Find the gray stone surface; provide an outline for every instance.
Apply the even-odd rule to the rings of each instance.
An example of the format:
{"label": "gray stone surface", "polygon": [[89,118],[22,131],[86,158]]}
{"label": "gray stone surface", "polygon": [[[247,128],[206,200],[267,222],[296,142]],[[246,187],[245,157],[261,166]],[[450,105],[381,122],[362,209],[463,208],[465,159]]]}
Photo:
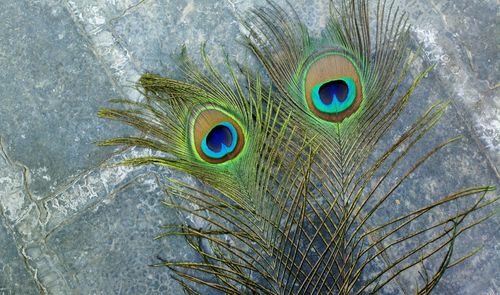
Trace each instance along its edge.
{"label": "gray stone surface", "polygon": [[[221,48],[227,51],[232,59],[244,61],[250,58],[235,41],[238,37],[238,25],[231,13],[265,2],[244,0],[211,1],[207,0],[80,0],[10,1],[0,0],[0,62],[0,168],[0,294],[179,294],[179,286],[170,278],[167,269],[148,267],[159,255],[164,258],[181,257],[189,253],[178,240],[151,240],[161,230],[157,227],[176,218],[174,213],[158,202],[163,198],[156,179],[172,172],[149,167],[137,169],[105,168],[99,164],[146,152],[128,149],[122,157],[111,154],[112,150],[94,147],[93,141],[134,131],[96,118],[95,113],[111,97],[142,98],[130,87],[145,70],[177,77],[179,73],[175,65],[175,55],[184,43],[195,57],[201,42],[207,42],[207,48],[216,65],[222,63]],[[416,91],[410,106],[388,137],[386,143],[437,99],[450,99],[452,103],[442,121],[416,149],[411,161],[442,140],[457,135],[463,135],[465,139],[442,152],[416,172],[412,180],[395,194],[386,213],[400,212],[459,188],[474,184],[499,184],[500,144],[500,103],[498,97],[499,66],[496,17],[498,6],[495,0],[449,1],[396,0],[409,13],[414,43],[422,46],[424,56],[416,65],[414,73],[435,62],[436,67]],[[477,256],[450,270],[435,294],[500,294],[498,215],[491,220],[461,237],[462,244],[456,253],[465,253],[461,247],[485,246]],[[326,22],[327,0],[297,1],[294,5],[313,32],[318,33]],[[391,287],[390,294],[410,294],[415,285],[410,272]]]}
{"label": "gray stone surface", "polygon": [[156,268],[149,266],[158,262],[157,257],[168,259],[176,258],[174,249],[181,249],[185,242],[181,239],[175,239],[155,241],[151,238],[161,233],[159,226],[177,219],[177,215],[165,206],[158,206],[158,200],[162,199],[163,192],[155,182],[155,175],[142,175],[111,195],[107,197],[107,203],[91,207],[86,214],[80,215],[61,226],[48,237],[48,245],[60,254],[61,259],[67,267],[65,276],[71,278],[70,288],[78,291],[82,294],[180,294],[180,288],[163,268]]}
{"label": "gray stone surface", "polygon": [[120,132],[123,126],[106,124],[95,116],[96,111],[109,99],[122,96],[106,73],[107,69],[102,67],[99,59],[94,55],[92,45],[81,34],[61,1],[47,2],[19,1],[13,2],[3,1],[0,17],[0,25],[3,29],[0,33],[0,58],[2,62],[2,69],[0,73],[0,90],[1,96],[0,113],[2,132],[7,148],[14,160],[21,162],[30,169],[30,188],[36,198],[41,198],[53,192],[68,180],[104,159],[109,150],[96,147],[93,142]]}
{"label": "gray stone surface", "polygon": [[473,139],[478,141],[478,147],[484,155],[488,158],[498,178],[500,162],[500,123],[499,74],[500,64],[499,53],[497,45],[498,33],[497,17],[498,5],[497,1],[492,0],[480,1],[410,1],[400,1],[402,6],[409,12],[410,20],[413,25],[413,35],[423,48],[426,58],[436,66],[435,70],[438,74],[439,84],[444,88],[446,96],[440,99],[450,99],[459,119],[463,122],[464,127],[474,135]]}
{"label": "gray stone surface", "polygon": [[32,275],[28,270],[22,258],[18,253],[15,242],[2,221],[0,224],[0,270],[2,274],[0,276],[0,294],[4,294],[8,295],[15,294],[37,294],[38,290],[33,279]]}

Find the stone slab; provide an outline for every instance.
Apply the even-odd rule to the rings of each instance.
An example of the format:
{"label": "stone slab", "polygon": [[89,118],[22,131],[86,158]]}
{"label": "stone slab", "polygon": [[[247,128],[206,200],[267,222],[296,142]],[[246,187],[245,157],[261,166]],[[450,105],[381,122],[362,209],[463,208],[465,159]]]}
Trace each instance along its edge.
{"label": "stone slab", "polygon": [[39,294],[39,291],[33,279],[32,274],[28,271],[27,266],[19,254],[15,242],[5,226],[4,222],[0,220],[0,294],[4,295],[27,294],[25,295],[35,294]]}
{"label": "stone slab", "polygon": [[96,165],[110,153],[111,149],[96,148],[94,142],[120,133],[125,127],[96,118],[96,113],[99,108],[107,105],[106,100],[122,96],[94,53],[92,45],[81,34],[61,1],[16,1],[3,3],[0,13],[0,58],[2,65],[0,72],[0,132],[13,159],[22,163],[29,169],[30,179],[30,189],[35,197],[40,198],[54,192],[71,178]]}

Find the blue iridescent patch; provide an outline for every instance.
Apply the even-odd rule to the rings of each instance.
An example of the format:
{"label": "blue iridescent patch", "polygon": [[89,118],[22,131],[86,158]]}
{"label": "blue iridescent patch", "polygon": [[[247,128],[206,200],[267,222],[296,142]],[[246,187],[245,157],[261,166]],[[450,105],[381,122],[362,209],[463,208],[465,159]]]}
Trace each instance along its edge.
{"label": "blue iridescent patch", "polygon": [[339,113],[346,110],[354,103],[356,96],[356,86],[354,80],[351,78],[340,78],[316,84],[312,89],[312,100],[313,104],[320,112],[332,114],[333,113]]}
{"label": "blue iridescent patch", "polygon": [[234,151],[238,140],[238,136],[236,130],[230,123],[225,121],[218,124],[213,127],[206,135],[203,139],[201,146],[202,150],[206,156],[215,159],[219,159]]}

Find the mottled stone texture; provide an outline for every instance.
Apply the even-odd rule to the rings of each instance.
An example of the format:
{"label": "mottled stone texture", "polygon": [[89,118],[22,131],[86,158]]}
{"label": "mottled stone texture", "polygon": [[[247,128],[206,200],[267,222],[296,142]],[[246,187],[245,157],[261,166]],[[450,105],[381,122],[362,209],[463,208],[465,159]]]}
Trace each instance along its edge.
{"label": "mottled stone texture", "polygon": [[3,222],[0,222],[0,268],[1,272],[0,279],[0,294],[4,294],[8,295],[13,294],[35,294],[39,291],[36,286],[31,273],[27,269],[23,259],[19,254],[17,250],[16,244]]}
{"label": "mottled stone texture", "polygon": [[54,192],[63,184],[75,176],[104,159],[109,150],[96,147],[92,142],[113,135],[124,126],[108,125],[94,115],[100,106],[106,105],[108,99],[122,96],[106,74],[107,69],[102,66],[99,58],[93,52],[92,44],[78,32],[79,28],[70,17],[62,1],[49,4],[36,3],[32,1],[5,1],[0,12],[0,24],[2,28],[0,35],[0,58],[2,62],[2,69],[0,73],[0,90],[1,96],[0,113],[2,132],[7,149],[15,160],[28,166],[31,176],[30,188],[35,195],[40,198]]}
{"label": "mottled stone texture", "polygon": [[162,198],[163,193],[156,184],[152,186],[155,180],[153,176],[144,176],[128,183],[125,187],[113,194],[105,205],[98,205],[90,209],[86,214],[80,215],[63,226],[51,235],[48,240],[48,245],[56,251],[67,266],[67,275],[74,278],[70,288],[78,290],[83,294],[179,294],[180,290],[178,285],[170,278],[168,272],[149,266],[159,262],[157,256],[166,259],[172,259],[176,252],[168,249],[183,249],[183,239],[162,240],[155,242],[152,238],[161,232],[159,226],[167,222],[173,222],[177,215],[165,206],[158,206],[158,200]]}
{"label": "mottled stone texture", "polygon": [[[0,12],[0,178],[0,294],[179,294],[180,289],[167,269],[149,267],[160,257],[169,259],[191,255],[182,240],[152,240],[162,230],[157,226],[177,220],[175,213],[158,202],[164,197],[157,180],[168,174],[178,176],[175,172],[148,167],[138,169],[122,168],[106,168],[100,164],[146,153],[138,150],[128,150],[122,155],[112,154],[113,150],[95,147],[93,141],[135,132],[121,125],[99,119],[95,115],[96,110],[107,105],[108,98],[122,97],[140,100],[141,96],[131,87],[145,71],[180,77],[175,58],[184,45],[196,60],[200,43],[205,42],[210,56],[217,67],[222,64],[222,49],[233,59],[256,67],[256,63],[238,42],[239,26],[233,14],[266,1],[234,0],[219,1],[203,0],[59,0],[36,1],[2,1]],[[450,100],[451,104],[445,116],[394,175],[404,172],[421,155],[443,140],[459,135],[465,138],[437,155],[415,173],[410,181],[398,190],[377,218],[381,219],[436,199],[454,190],[475,184],[499,185],[500,143],[500,108],[498,94],[500,60],[498,56],[497,1],[493,0],[396,0],[407,13],[412,24],[413,46],[421,46],[423,54],[413,69],[414,74],[435,63],[436,67],[417,89],[407,110],[381,144],[381,148],[387,145],[436,100]],[[495,217],[462,236],[456,254],[465,254],[464,249],[483,245],[483,250],[471,259],[451,269],[436,290],[436,294],[500,294],[499,217]],[[296,1],[293,5],[313,33],[318,34],[327,22],[328,0]],[[413,294],[415,272],[408,272],[386,290],[388,294]]]}

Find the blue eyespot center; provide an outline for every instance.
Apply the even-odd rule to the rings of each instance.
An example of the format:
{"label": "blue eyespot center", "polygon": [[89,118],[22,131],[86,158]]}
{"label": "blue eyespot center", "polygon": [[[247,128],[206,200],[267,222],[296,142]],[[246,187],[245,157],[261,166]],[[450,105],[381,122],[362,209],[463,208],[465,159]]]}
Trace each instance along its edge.
{"label": "blue eyespot center", "polygon": [[319,91],[319,95],[322,102],[326,105],[330,105],[335,98],[340,102],[344,102],[348,95],[349,90],[346,82],[342,80],[336,80],[330,81],[325,83],[320,86]]}
{"label": "blue eyespot center", "polygon": [[207,134],[204,138],[201,145],[202,149],[206,156],[215,159],[219,159],[234,151],[238,140],[238,136],[236,130],[230,123],[225,121],[218,124],[213,127]]}
{"label": "blue eyespot center", "polygon": [[331,80],[317,84],[312,89],[312,100],[313,104],[320,112],[327,113],[339,113],[346,110],[354,103],[356,96],[356,84],[352,78],[338,78],[340,79]]}
{"label": "blue eyespot center", "polygon": [[220,151],[223,147],[224,146],[230,146],[233,140],[231,132],[231,130],[227,127],[223,125],[217,125],[208,133],[206,141],[209,149],[215,152],[220,152]]}

